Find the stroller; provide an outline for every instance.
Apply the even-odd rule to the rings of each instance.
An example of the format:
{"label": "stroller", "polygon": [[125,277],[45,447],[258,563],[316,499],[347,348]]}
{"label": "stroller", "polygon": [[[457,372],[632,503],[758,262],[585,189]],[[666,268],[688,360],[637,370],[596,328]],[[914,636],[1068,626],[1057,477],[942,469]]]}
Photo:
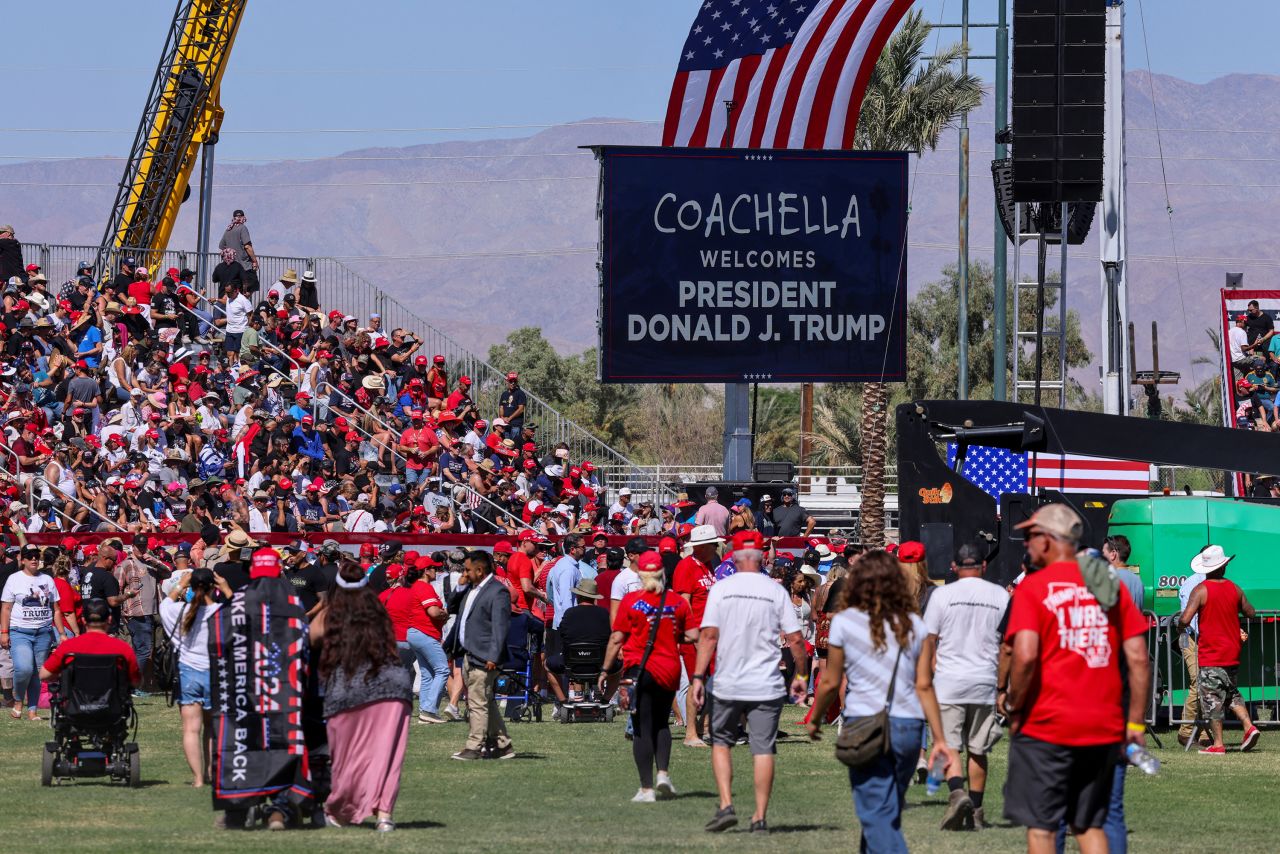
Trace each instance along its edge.
{"label": "stroller", "polygon": [[137,743],[129,738],[131,728],[136,739],[137,720],[125,661],[121,656],[77,653],[69,656],[60,678],[50,685],[51,722],[55,740],[46,743],[43,756],[42,785],[46,786],[77,777],[109,777],[133,788],[140,784],[140,756]]}
{"label": "stroller", "polygon": [[[565,675],[570,684],[567,701],[563,706],[561,722],[566,724],[574,722],[613,722],[615,709],[607,695],[598,686],[598,679],[602,670],[605,650],[597,644],[587,643],[566,644],[563,654]],[[580,688],[573,687],[580,684]]]}

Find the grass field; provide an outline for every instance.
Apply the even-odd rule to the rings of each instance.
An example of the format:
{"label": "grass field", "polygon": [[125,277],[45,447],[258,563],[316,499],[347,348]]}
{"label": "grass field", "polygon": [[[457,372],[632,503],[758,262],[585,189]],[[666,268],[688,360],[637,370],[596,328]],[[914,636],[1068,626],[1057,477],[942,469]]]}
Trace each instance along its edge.
{"label": "grass field", "polygon": [[[91,779],[45,790],[39,785],[41,751],[48,725],[0,719],[0,834],[8,851],[39,851],[66,847],[79,852],[350,851],[355,844],[377,851],[497,851],[524,850],[585,852],[685,850],[826,851],[857,849],[857,826],[844,769],[832,757],[830,740],[815,745],[797,736],[779,743],[779,772],[769,819],[774,833],[763,839],[739,831],[714,836],[701,830],[716,806],[708,751],[676,747],[671,769],[680,797],[648,806],[628,803],[638,784],[621,724],[516,724],[510,730],[520,755],[515,761],[463,763],[447,759],[464,741],[464,725],[414,726],[396,817],[400,829],[384,837],[366,828],[245,834],[213,830],[208,790],[191,790],[181,750],[178,712],[156,699],[140,700],[143,788],[133,790]],[[1268,733],[1256,752],[1209,758],[1168,748],[1157,752],[1165,766],[1156,779],[1130,772],[1127,802],[1132,852],[1246,852],[1280,850],[1276,828],[1280,799],[1280,734]],[[911,787],[904,822],[909,843],[915,851],[992,853],[1022,849],[1023,831],[1003,825],[983,832],[943,833],[936,829],[944,807],[942,797],[926,799],[923,787]],[[750,816],[750,756],[738,749],[735,790],[741,819]],[[994,759],[987,814],[999,819],[1005,760],[1001,751]],[[789,709],[786,720],[789,731],[798,715]]]}

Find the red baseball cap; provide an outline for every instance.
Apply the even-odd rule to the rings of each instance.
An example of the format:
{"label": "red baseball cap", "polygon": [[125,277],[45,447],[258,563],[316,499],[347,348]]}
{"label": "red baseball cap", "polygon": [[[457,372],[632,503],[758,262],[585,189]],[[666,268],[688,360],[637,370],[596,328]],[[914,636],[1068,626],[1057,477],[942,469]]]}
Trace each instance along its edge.
{"label": "red baseball cap", "polygon": [[472,379],[468,376],[464,375],[459,378],[459,383],[462,385],[468,386],[472,385]]}
{"label": "red baseball cap", "polygon": [[536,445],[531,442],[527,442],[522,445],[522,451],[536,451]]}
{"label": "red baseball cap", "polygon": [[445,364],[445,356],[437,354],[433,358],[433,362],[438,365],[442,365]]}
{"label": "red baseball cap", "polygon": [[395,581],[400,579],[404,574],[405,568],[403,564],[397,563],[392,563],[387,566],[385,571],[387,579],[390,581]]}
{"label": "red baseball cap", "polygon": [[661,554],[657,551],[651,550],[643,553],[637,558],[637,566],[639,571],[649,573],[661,572],[664,569]]}
{"label": "red baseball cap", "polygon": [[420,355],[415,358],[414,363],[418,366],[424,366],[428,364],[428,358],[424,355]]}
{"label": "red baseball cap", "polygon": [[512,543],[506,540],[502,540],[495,544],[493,550],[494,554],[505,554],[509,555],[513,554],[514,550]]}
{"label": "red baseball cap", "polygon": [[513,381],[518,380],[518,373],[514,371],[507,373],[506,378],[509,381]]}
{"label": "red baseball cap", "polygon": [[288,478],[282,477],[277,482],[278,489],[289,490],[293,488],[293,482]]}
{"label": "red baseball cap", "polygon": [[532,459],[526,459],[523,464],[524,468],[528,470],[534,470],[537,466],[537,462]]}
{"label": "red baseball cap", "polygon": [[302,391],[298,391],[295,395],[295,400],[309,400],[311,396],[308,392]]}
{"label": "red baseball cap", "polygon": [[308,414],[303,416],[299,421],[303,424],[314,424],[314,417]]}
{"label": "red baseball cap", "polygon": [[261,548],[254,552],[251,559],[250,579],[263,578],[280,578],[281,571],[280,558],[272,548]]}
{"label": "red baseball cap", "polygon": [[533,529],[524,529],[519,534],[517,539],[521,542],[538,541],[539,535]]}
{"label": "red baseball cap", "polygon": [[344,441],[349,442],[360,442],[360,435],[353,431],[351,431],[346,433],[344,437]]}
{"label": "red baseball cap", "polygon": [[734,534],[732,538],[732,550],[747,549],[763,550],[764,546],[764,539],[760,532],[755,530],[743,530]]}
{"label": "red baseball cap", "polygon": [[658,550],[659,554],[673,553],[678,553],[679,549],[679,545],[676,539],[668,536],[661,539],[658,545]]}
{"label": "red baseball cap", "polygon": [[348,421],[343,417],[339,416],[333,422],[334,426],[344,430],[348,427]]}
{"label": "red baseball cap", "polygon": [[897,554],[898,560],[904,563],[918,563],[924,561],[925,557],[925,547],[923,543],[916,541],[904,541],[898,547]]}
{"label": "red baseball cap", "polygon": [[409,415],[412,420],[421,420],[423,417],[423,412],[419,409],[410,410]]}

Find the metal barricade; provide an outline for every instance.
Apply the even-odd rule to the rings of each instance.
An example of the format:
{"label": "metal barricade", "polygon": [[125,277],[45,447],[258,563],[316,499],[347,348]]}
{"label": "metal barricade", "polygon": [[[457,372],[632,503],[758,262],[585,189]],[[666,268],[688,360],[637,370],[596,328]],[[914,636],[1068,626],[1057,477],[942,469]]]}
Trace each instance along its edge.
{"label": "metal barricade", "polygon": [[[1276,726],[1280,719],[1280,634],[1280,611],[1259,611],[1254,617],[1241,621],[1241,626],[1248,636],[1242,647],[1238,675],[1238,688],[1257,727]],[[1194,688],[1183,653],[1190,655],[1187,637],[1175,623],[1173,617],[1162,617],[1152,631],[1153,638],[1152,651],[1156,666],[1152,681],[1151,724],[1172,727],[1194,724],[1196,719],[1184,714],[1188,693]],[[1233,717],[1228,713],[1226,723],[1231,724]]]}

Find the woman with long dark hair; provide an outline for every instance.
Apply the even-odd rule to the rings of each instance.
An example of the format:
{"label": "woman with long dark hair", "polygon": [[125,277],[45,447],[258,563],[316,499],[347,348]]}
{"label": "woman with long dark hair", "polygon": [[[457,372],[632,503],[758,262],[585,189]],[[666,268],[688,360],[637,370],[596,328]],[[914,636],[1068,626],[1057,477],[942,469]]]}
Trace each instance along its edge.
{"label": "woman with long dark hair", "polygon": [[842,591],[842,609],[832,618],[828,641],[828,659],[807,727],[811,737],[818,738],[825,711],[839,691],[842,674],[848,681],[844,712],[846,723],[881,713],[888,706],[892,750],[867,766],[848,770],[856,812],[862,828],[861,850],[881,854],[906,854],[907,846],[900,827],[907,787],[916,764],[926,721],[933,737],[930,765],[941,755],[959,768],[955,751],[946,743],[930,672],[931,662],[919,653],[928,631],[917,612],[917,603],[895,557],[880,549],[862,555],[853,565]]}
{"label": "woman with long dark hair", "polygon": [[208,651],[208,618],[219,610],[222,605],[214,600],[214,590],[220,591],[228,602],[234,593],[228,583],[209,569],[201,568],[184,574],[159,606],[161,622],[178,655],[178,702],[181,712],[183,751],[193,775],[192,786],[198,788],[204,785],[210,756],[211,740],[211,710],[210,663]]}
{"label": "woman with long dark hair", "polygon": [[326,823],[338,827],[359,823],[371,815],[377,819],[377,831],[394,831],[392,814],[399,792],[401,772],[408,738],[412,677],[401,664],[390,617],[368,584],[369,578],[358,562],[344,558],[339,567],[335,586],[309,627],[312,646],[319,645],[319,674],[325,685],[324,711],[332,760],[332,786],[324,808]]}
{"label": "woman with long dark hair", "polygon": [[657,770],[656,790],[668,797],[677,794],[668,773],[672,742],[669,726],[669,714],[680,682],[681,664],[677,649],[678,639],[691,644],[696,638],[696,631],[685,631],[692,614],[689,604],[679,595],[667,589],[662,557],[655,551],[647,551],[637,558],[637,571],[643,589],[627,593],[620,602],[609,641],[600,680],[600,689],[604,690],[608,674],[620,651],[624,665],[623,682],[624,707],[633,714],[634,734],[632,742],[633,756],[640,778],[640,789],[631,801],[650,804],[656,800],[654,770]]}

